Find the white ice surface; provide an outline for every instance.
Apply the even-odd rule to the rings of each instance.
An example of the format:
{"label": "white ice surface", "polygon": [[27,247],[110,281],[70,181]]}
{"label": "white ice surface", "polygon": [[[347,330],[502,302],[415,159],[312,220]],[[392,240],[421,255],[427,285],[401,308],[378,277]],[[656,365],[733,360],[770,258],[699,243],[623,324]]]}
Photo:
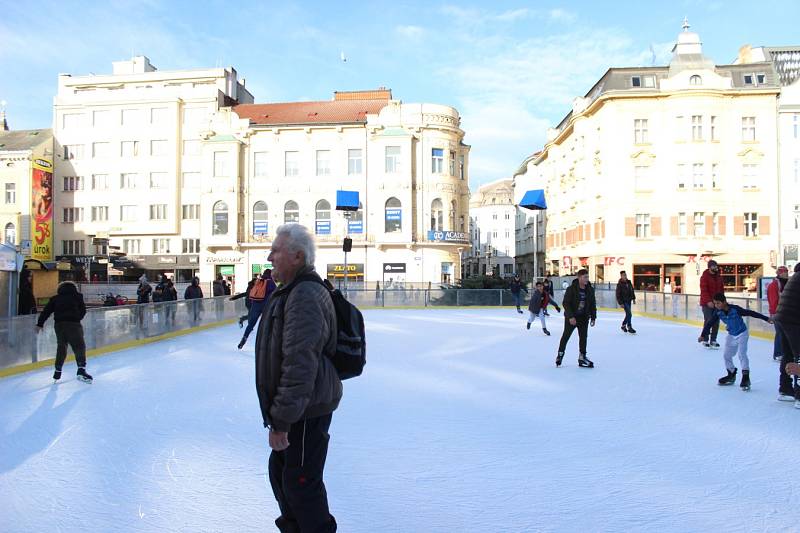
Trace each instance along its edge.
{"label": "white ice surface", "polygon": [[[537,325],[526,332],[523,314],[499,310],[366,311],[369,362],[364,377],[346,382],[344,400],[334,416],[326,477],[331,508],[344,532],[713,531],[797,531],[800,526],[800,488],[797,484],[800,410],[776,401],[778,368],[771,358],[771,342],[750,339],[753,391],[715,385],[724,371],[721,352],[698,347],[696,327],[635,318],[639,336],[626,336],[618,330],[620,315],[607,313],[590,332],[589,354],[598,366],[591,370],[576,367],[577,336],[570,342],[564,367],[555,369],[554,358],[561,329],[561,316],[551,318],[552,337],[544,337]],[[254,391],[253,336],[244,351],[235,350],[240,331],[235,324],[89,360],[95,383],[89,386],[74,380],[75,364],[65,366],[65,381],[53,386],[50,368],[0,380],[0,530],[14,532],[269,531],[278,511],[266,479],[267,442]]]}

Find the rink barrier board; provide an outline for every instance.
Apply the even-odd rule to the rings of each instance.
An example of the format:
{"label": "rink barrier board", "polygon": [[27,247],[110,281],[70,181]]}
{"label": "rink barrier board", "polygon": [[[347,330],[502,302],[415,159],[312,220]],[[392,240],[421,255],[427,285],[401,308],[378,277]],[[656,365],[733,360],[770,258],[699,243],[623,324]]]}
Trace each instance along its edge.
{"label": "rink barrier board", "polygon": [[[185,335],[234,323],[238,319],[228,319],[223,321],[165,333],[157,336],[128,341],[88,350],[86,354],[87,359],[94,358],[129,349]],[[55,359],[46,359],[33,363],[29,363],[0,370],[0,379],[47,367],[53,367]],[[70,351],[64,363],[75,362],[74,354]]]}

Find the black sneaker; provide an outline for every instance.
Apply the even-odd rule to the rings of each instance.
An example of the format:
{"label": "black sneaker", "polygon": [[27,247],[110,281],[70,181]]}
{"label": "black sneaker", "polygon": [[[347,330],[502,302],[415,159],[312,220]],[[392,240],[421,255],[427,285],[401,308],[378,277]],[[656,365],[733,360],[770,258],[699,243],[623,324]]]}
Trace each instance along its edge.
{"label": "black sneaker", "polygon": [[564,352],[558,352],[558,354],[556,360],[556,366],[559,367],[560,367],[564,356]]}
{"label": "black sneaker", "polygon": [[728,369],[726,377],[725,375],[717,381],[720,386],[725,386],[734,384],[736,379],[737,371],[736,367],[732,371]]}
{"label": "black sneaker", "polygon": [[527,322],[526,327],[527,330],[530,330],[531,324],[530,322]]}
{"label": "black sneaker", "polygon": [[550,336],[551,335],[549,331],[545,328],[543,328],[543,333],[548,336]]}
{"label": "black sneaker", "polygon": [[579,357],[578,361],[578,365],[579,367],[588,368],[594,368],[594,363],[586,357],[586,354],[581,354]]}
{"label": "black sneaker", "polygon": [[53,376],[53,380],[57,381],[61,379],[62,370],[55,370]]}
{"label": "black sneaker", "polygon": [[93,380],[92,376],[87,373],[84,367],[83,369],[82,367],[78,369],[77,374],[77,379],[80,381],[87,383],[91,383],[94,381]]}

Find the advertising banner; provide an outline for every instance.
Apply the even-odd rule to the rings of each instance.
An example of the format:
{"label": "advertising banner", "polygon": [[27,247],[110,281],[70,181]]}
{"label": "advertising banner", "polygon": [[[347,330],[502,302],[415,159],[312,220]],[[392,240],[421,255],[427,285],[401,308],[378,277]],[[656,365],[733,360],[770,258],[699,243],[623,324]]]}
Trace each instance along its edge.
{"label": "advertising banner", "polygon": [[32,165],[32,216],[31,235],[32,245],[31,258],[45,262],[53,261],[53,237],[52,233],[53,227],[53,165],[51,161],[39,158],[35,158]]}

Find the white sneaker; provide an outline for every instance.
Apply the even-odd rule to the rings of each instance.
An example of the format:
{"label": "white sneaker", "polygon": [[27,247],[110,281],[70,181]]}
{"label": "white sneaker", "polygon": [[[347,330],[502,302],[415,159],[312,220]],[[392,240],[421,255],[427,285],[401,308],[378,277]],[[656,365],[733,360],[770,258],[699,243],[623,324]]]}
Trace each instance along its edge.
{"label": "white sneaker", "polygon": [[786,394],[780,393],[777,399],[778,401],[789,402],[794,402],[795,400],[794,396]]}

